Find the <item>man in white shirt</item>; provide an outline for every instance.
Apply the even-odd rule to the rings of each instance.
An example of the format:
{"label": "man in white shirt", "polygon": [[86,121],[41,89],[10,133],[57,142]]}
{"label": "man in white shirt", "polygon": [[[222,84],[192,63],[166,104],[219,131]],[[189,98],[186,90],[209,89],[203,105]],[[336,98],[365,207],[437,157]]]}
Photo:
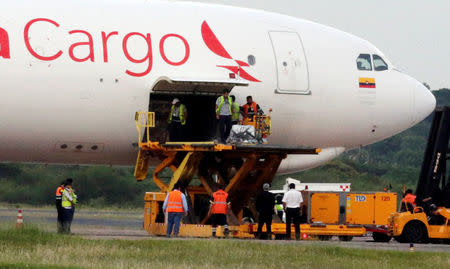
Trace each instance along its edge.
{"label": "man in white shirt", "polygon": [[293,219],[295,230],[295,236],[296,240],[300,240],[300,212],[301,204],[303,200],[301,192],[295,190],[295,183],[291,183],[289,186],[289,191],[285,193],[282,201],[283,203],[283,207],[286,213],[286,236],[289,241],[291,237],[291,223]]}

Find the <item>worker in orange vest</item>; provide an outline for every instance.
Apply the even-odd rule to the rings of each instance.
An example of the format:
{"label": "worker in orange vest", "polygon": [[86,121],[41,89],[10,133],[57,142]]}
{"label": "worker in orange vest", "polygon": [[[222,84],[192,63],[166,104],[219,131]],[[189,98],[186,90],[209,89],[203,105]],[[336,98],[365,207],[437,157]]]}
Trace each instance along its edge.
{"label": "worker in orange vest", "polygon": [[227,222],[227,214],[228,206],[229,204],[227,200],[228,198],[228,193],[223,190],[219,187],[217,191],[213,193],[213,199],[210,211],[212,215],[211,214],[212,230],[212,236],[215,237],[216,235],[216,230],[218,225],[223,226],[224,226],[224,234],[228,236],[229,228]]}
{"label": "worker in orange vest", "polygon": [[166,237],[170,237],[173,231],[174,238],[178,236],[180,225],[181,220],[183,216],[187,215],[188,209],[186,198],[186,196],[182,193],[180,189],[180,185],[177,183],[172,191],[168,193],[165,199],[163,206],[164,213],[168,212],[168,224],[166,233]]}
{"label": "worker in orange vest", "polygon": [[57,218],[57,231],[58,233],[62,233],[62,194],[65,188],[65,181],[63,181],[58,187],[56,190],[56,200]]}
{"label": "worker in orange vest", "polygon": [[[402,208],[405,204],[405,209],[412,211],[413,208],[417,206],[416,203],[416,196],[412,194],[412,190],[411,189],[407,189],[409,190],[406,190],[404,198],[402,200]],[[412,205],[412,209],[411,207]]]}
{"label": "worker in orange vest", "polygon": [[247,96],[247,103],[241,108],[243,108],[242,112],[243,118],[243,122],[248,121],[253,121],[253,117],[258,114],[263,114],[263,112],[257,103],[253,102],[252,97],[253,96]]}

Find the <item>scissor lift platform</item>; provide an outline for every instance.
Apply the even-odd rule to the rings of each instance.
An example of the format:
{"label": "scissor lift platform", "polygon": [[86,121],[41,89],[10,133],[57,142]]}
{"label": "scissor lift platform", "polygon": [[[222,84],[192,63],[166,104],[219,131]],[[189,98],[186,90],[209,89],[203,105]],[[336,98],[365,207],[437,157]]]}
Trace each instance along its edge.
{"label": "scissor lift platform", "polygon": [[[222,186],[229,194],[231,205],[231,218],[235,224],[240,224],[243,214],[243,208],[249,206],[250,198],[255,196],[264,183],[271,183],[282,160],[289,154],[304,154],[315,155],[322,151],[318,148],[302,147],[290,147],[265,144],[223,144],[212,142],[172,142],[162,143],[151,141],[150,128],[154,127],[154,114],[150,112],[141,112],[135,116],[139,134],[139,144],[140,150],[138,156],[134,175],[137,180],[143,180],[147,177],[149,164],[157,165],[153,172],[153,180],[163,194],[171,191],[176,183],[180,183],[186,191],[192,207],[190,220],[191,224],[205,224],[208,220],[209,216],[202,207],[206,203],[201,204],[195,201],[201,196],[210,197],[217,186]],[[162,181],[160,173],[167,168],[172,171],[171,181],[167,182]],[[156,218],[149,223],[155,223]]]}

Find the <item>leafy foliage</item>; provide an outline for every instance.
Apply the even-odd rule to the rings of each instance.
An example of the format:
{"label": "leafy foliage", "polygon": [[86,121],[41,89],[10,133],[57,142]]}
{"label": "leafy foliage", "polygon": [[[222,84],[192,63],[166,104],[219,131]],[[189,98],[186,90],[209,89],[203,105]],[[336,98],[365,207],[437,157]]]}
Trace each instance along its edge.
{"label": "leafy foliage", "polygon": [[1,164],[0,171],[3,175],[0,179],[0,202],[35,204],[33,205],[53,204],[56,187],[64,180],[69,177],[74,178],[74,187],[79,197],[81,203],[96,207],[101,207],[107,205],[113,205],[126,207],[142,205],[144,194],[147,191],[155,190],[155,186],[148,181],[137,183],[133,176],[133,170],[130,168],[114,168],[99,166],[84,167],[76,166],[72,166],[68,167],[64,166],[26,165],[12,165],[18,167],[19,172],[9,176],[5,176],[5,171],[11,170],[7,164]]}

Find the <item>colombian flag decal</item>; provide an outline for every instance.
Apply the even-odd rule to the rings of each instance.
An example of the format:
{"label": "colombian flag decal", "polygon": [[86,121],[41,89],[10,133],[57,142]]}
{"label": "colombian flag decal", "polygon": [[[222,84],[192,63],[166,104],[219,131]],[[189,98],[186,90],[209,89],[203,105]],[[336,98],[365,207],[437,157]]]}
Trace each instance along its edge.
{"label": "colombian flag decal", "polygon": [[373,78],[359,78],[359,87],[362,88],[376,88],[375,79]]}

